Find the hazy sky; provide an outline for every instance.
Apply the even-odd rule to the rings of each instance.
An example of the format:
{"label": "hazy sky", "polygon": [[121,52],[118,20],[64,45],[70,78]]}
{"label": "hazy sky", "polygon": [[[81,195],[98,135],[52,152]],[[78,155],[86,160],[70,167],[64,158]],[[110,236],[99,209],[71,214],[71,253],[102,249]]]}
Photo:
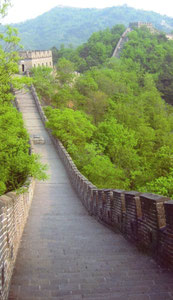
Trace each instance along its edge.
{"label": "hazy sky", "polygon": [[120,5],[126,4],[129,6],[137,8],[146,10],[150,10],[173,17],[173,0],[166,0],[162,1],[156,0],[86,0],[46,0],[11,0],[13,7],[9,9],[8,16],[3,20],[3,24],[8,22],[11,23],[25,21],[23,20],[34,18],[39,15],[49,10],[54,7],[59,5],[77,7],[94,7],[101,8]]}

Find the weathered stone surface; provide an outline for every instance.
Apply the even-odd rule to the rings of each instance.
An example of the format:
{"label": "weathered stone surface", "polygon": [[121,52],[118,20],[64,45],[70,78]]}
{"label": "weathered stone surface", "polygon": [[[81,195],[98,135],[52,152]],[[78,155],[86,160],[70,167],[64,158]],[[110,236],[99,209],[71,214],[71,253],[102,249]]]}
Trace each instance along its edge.
{"label": "weathered stone surface", "polygon": [[[20,242],[23,229],[25,224],[32,199],[33,189],[33,183],[31,180],[29,188],[30,193],[27,192],[23,195],[17,195],[13,192],[7,194],[0,197],[0,300],[7,300],[8,294],[9,286],[13,270],[18,249]],[[27,197],[27,202],[25,201]],[[17,289],[15,286],[15,291]]]}
{"label": "weathered stone surface", "polygon": [[12,202],[12,201],[11,197],[10,197],[6,195],[2,195],[1,197],[0,195],[0,199],[1,205],[2,205],[6,206],[11,204]]}

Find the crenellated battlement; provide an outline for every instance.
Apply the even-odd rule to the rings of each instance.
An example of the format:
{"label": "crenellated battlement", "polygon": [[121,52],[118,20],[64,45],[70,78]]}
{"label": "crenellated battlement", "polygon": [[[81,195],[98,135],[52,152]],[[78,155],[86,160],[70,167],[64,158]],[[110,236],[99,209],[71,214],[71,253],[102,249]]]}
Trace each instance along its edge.
{"label": "crenellated battlement", "polygon": [[37,59],[39,58],[52,57],[52,51],[48,50],[36,50],[32,51],[21,51],[19,52],[19,56],[24,59],[33,59],[37,58]]}
{"label": "crenellated battlement", "polygon": [[21,59],[19,61],[19,69],[20,73],[24,73],[30,70],[31,68],[35,67],[39,67],[45,66],[53,68],[52,51],[50,50],[35,50],[33,51],[21,51],[20,50],[19,55]]}
{"label": "crenellated battlement", "polygon": [[149,22],[143,22],[140,21],[136,22],[131,22],[129,25],[130,28],[135,28],[133,27],[138,28],[140,28],[144,26],[148,28],[149,30],[153,31],[154,29],[153,24]]}

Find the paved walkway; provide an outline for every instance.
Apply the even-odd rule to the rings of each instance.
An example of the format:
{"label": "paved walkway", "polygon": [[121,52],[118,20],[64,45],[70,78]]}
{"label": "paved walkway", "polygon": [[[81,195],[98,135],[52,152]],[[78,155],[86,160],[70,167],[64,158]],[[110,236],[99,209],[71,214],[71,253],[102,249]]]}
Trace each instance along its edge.
{"label": "paved walkway", "polygon": [[44,137],[46,141],[46,145],[35,145],[35,152],[42,154],[42,161],[49,164],[50,179],[45,182],[37,182],[34,197],[27,224],[25,228],[17,259],[8,300],[79,300],[83,299],[90,300],[166,300],[173,299],[173,275],[166,270],[161,270],[151,258],[140,253],[118,233],[114,233],[107,228],[98,223],[95,219],[89,216],[72,188],[68,179],[64,168],[41,122],[31,95],[26,93],[19,93],[18,97],[25,121],[30,134],[38,134]]}

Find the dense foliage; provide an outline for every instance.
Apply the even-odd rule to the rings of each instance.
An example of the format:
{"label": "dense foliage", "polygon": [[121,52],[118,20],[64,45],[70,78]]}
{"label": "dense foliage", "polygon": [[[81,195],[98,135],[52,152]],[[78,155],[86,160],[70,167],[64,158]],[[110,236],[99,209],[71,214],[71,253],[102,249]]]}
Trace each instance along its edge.
{"label": "dense foliage", "polygon": [[29,155],[29,137],[23,123],[22,117],[12,105],[8,104],[5,105],[1,103],[0,106],[0,195],[8,191],[14,190],[20,188],[26,180],[28,176],[33,176],[39,179],[43,179],[46,178],[44,171],[45,167],[39,161],[37,156],[33,155]]}
{"label": "dense foliage", "polygon": [[[128,35],[129,41],[125,43],[123,50],[121,53],[121,60],[125,61],[128,60],[129,68],[135,71],[137,67],[141,73],[147,72],[153,75],[157,87],[162,94],[163,97],[167,102],[172,104],[173,86],[173,40],[169,40],[164,33],[156,31],[155,34],[151,32],[144,27],[144,28],[134,30]],[[111,57],[114,49],[121,35],[125,29],[123,25],[117,25],[110,29],[93,33],[88,42],[74,50],[72,49],[62,47],[59,51],[53,47],[54,63],[60,63],[63,58],[64,58],[70,61],[74,64],[74,69],[80,72],[80,73],[90,69],[94,66],[101,66],[107,59]],[[130,58],[132,62],[130,65]]]}
{"label": "dense foliage", "polygon": [[94,66],[98,66],[104,63],[107,59],[111,57],[116,46],[121,36],[125,30],[125,25],[116,25],[111,29],[107,29],[93,33],[87,42],[80,46],[75,49],[62,47],[58,51],[54,46],[53,51],[54,64],[62,58],[64,58],[72,62],[75,66],[75,70],[81,73],[89,69]]}
{"label": "dense foliage", "polygon": [[159,33],[153,34],[149,31],[144,29],[134,31],[129,34],[129,41],[125,45],[121,56],[123,59],[127,58],[131,58],[132,61],[134,61],[140,65],[140,69],[146,72],[153,74],[154,79],[155,77],[156,84],[160,92],[162,93],[165,100],[173,105],[173,97],[172,99],[173,91],[173,40],[168,40],[164,33]]}
{"label": "dense foliage", "polygon": [[[74,160],[81,172],[100,188],[115,188],[153,192],[173,197],[172,181],[173,177],[173,108],[162,99],[156,85],[159,85],[159,79],[162,73],[162,63],[167,56],[172,46],[172,42],[167,41],[164,35],[156,33],[152,35],[149,31],[143,28],[131,33],[129,41],[123,51],[120,59],[111,58],[98,67],[93,67],[82,74],[76,76],[73,72],[72,63],[65,58],[59,59],[56,78],[49,73],[46,80],[51,92],[46,100],[50,105],[45,110],[49,121],[47,125],[63,143]],[[37,79],[37,73],[45,78],[45,69],[32,70],[36,86],[41,84]],[[39,89],[44,96],[44,87],[39,86]],[[61,70],[66,70],[66,77]],[[152,49],[151,53],[148,48]]]}
{"label": "dense foliage", "polygon": [[[21,187],[26,180],[28,176],[33,176],[39,179],[43,179],[46,178],[45,171],[45,166],[41,165],[37,156],[35,155],[29,155],[29,137],[24,126],[21,114],[12,105],[13,96],[11,92],[11,83],[15,87],[20,87],[23,82],[28,82],[28,79],[21,80],[13,76],[18,70],[17,60],[18,61],[17,49],[19,40],[16,35],[16,31],[9,27],[0,34],[0,196],[4,193]],[[8,1],[4,1],[4,5],[1,6],[0,15],[5,15],[5,8],[7,7]]]}
{"label": "dense foliage", "polygon": [[54,46],[58,48],[63,44],[67,46],[71,44],[74,47],[86,42],[92,33],[106,28],[110,28],[117,24],[123,24],[127,27],[129,23],[135,21],[152,22],[157,29],[165,31],[169,31],[173,29],[173,19],[161,14],[148,11],[138,10],[125,5],[121,6],[111,7],[102,9],[88,8],[57,7],[42,15],[34,19],[14,25],[19,31],[22,43],[26,49],[48,49]]}

